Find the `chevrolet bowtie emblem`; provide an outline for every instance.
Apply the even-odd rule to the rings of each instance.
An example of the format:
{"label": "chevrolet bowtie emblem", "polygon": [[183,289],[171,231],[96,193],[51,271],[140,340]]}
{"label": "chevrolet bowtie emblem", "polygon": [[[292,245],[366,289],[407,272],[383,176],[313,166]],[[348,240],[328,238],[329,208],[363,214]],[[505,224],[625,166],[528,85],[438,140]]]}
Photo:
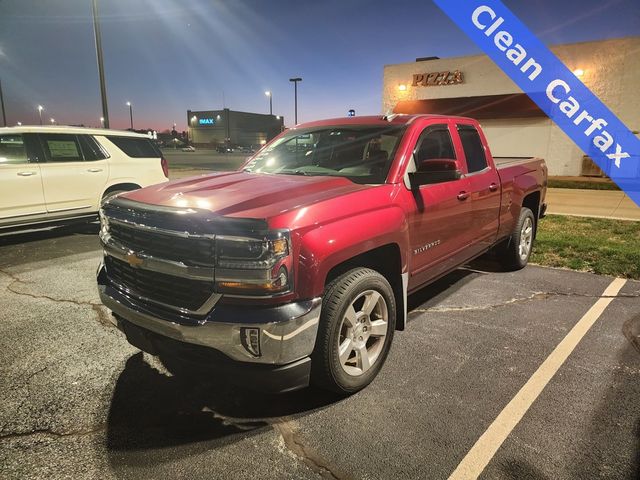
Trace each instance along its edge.
{"label": "chevrolet bowtie emblem", "polygon": [[133,267],[139,267],[144,263],[144,259],[138,257],[136,253],[133,252],[128,254],[125,257],[128,264]]}

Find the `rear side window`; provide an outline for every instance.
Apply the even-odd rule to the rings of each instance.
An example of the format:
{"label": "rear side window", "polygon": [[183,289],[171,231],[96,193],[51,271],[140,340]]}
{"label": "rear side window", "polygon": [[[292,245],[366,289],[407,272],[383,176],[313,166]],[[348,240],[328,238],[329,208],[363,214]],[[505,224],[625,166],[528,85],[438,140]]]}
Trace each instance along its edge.
{"label": "rear side window", "polygon": [[461,140],[467,163],[468,172],[471,173],[483,170],[487,167],[487,162],[485,152],[479,135],[476,129],[470,125],[457,125],[458,132]]}
{"label": "rear side window", "polygon": [[96,141],[92,136],[88,135],[78,135],[78,139],[80,143],[84,157],[85,161],[91,161],[102,160],[108,158],[108,155]]}
{"label": "rear side window", "polygon": [[133,158],[160,158],[161,154],[157,147],[153,143],[150,139],[142,138],[109,136],[107,138],[127,155]]}
{"label": "rear side window", "polygon": [[49,162],[78,162],[83,161],[82,153],[77,137],[74,135],[60,134],[41,134],[40,136],[45,153]]}
{"label": "rear side window", "polygon": [[28,159],[25,148],[22,135],[2,135],[0,138],[0,166],[6,164],[21,164],[28,163]]}

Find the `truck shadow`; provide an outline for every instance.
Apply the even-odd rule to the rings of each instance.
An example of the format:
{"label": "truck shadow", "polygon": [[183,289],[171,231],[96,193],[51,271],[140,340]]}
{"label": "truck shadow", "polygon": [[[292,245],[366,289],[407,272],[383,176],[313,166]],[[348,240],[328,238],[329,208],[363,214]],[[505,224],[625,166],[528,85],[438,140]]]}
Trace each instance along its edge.
{"label": "truck shadow", "polygon": [[216,378],[205,378],[200,374],[192,376],[183,375],[175,376],[161,371],[147,363],[141,351],[129,358],[115,385],[107,421],[107,448],[112,466],[116,469],[131,467],[145,463],[162,463],[217,448],[258,433],[293,417],[326,407],[341,400],[339,396],[327,392],[311,389],[279,395],[271,395],[243,389]]}

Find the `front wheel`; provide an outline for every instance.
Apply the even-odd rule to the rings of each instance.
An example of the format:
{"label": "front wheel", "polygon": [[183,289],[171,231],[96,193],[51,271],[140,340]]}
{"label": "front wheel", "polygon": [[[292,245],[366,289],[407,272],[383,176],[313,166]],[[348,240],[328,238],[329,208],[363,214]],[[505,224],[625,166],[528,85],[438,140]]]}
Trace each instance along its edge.
{"label": "front wheel", "polygon": [[368,385],[376,376],[384,363],[390,347],[395,329],[396,307],[393,291],[388,281],[376,271],[366,268],[357,268],[347,272],[330,282],[326,287],[316,345],[312,358],[312,384],[343,394],[348,394],[356,392]]}
{"label": "front wheel", "polygon": [[529,208],[523,207],[521,210],[520,215],[510,237],[499,254],[499,262],[506,268],[516,270],[524,268],[527,264],[533,248],[536,227],[534,214]]}

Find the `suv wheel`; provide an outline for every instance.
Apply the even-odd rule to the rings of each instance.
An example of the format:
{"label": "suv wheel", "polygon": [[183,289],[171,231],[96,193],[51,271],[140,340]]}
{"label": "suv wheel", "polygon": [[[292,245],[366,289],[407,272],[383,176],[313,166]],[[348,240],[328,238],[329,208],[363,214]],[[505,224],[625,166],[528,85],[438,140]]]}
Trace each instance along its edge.
{"label": "suv wheel", "polygon": [[326,286],[316,344],[312,358],[312,384],[343,394],[354,393],[368,385],[376,376],[384,363],[390,347],[395,329],[396,307],[392,289],[388,281],[376,271],[365,268],[358,268],[349,271],[335,279]]}

